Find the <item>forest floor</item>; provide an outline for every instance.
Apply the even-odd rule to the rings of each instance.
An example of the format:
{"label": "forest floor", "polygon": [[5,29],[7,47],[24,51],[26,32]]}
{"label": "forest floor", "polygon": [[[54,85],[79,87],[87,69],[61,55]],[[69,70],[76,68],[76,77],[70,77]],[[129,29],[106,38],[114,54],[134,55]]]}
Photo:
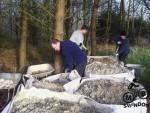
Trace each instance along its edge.
{"label": "forest floor", "polygon": [[[36,47],[34,46],[28,45],[27,52],[27,65],[34,65],[44,63],[51,63],[52,65],[52,58],[53,52],[50,51],[50,46],[48,45],[44,45]],[[19,53],[18,52],[19,50],[14,46],[8,47],[8,45],[2,46],[2,48],[0,44],[0,64],[3,64],[3,71],[8,72],[17,72],[18,66],[18,61],[19,61],[18,57]]]}
{"label": "forest floor", "polygon": [[9,72],[15,72],[16,71],[17,61],[16,50],[13,48],[8,48],[10,49],[6,48],[0,48],[0,64],[3,64],[3,68],[4,66],[3,70]]}

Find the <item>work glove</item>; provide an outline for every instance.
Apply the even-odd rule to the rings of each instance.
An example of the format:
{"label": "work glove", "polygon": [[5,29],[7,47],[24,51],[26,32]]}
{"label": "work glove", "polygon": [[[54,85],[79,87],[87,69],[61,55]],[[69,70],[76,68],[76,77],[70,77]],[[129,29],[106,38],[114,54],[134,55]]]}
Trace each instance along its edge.
{"label": "work glove", "polygon": [[88,50],[82,43],[82,47],[81,45],[82,49],[84,49],[86,52]]}
{"label": "work glove", "polygon": [[121,41],[118,41],[117,44],[120,45],[121,43]]}
{"label": "work glove", "polygon": [[81,49],[86,51],[87,49],[82,42],[81,44],[80,42],[79,46]]}
{"label": "work glove", "polygon": [[114,55],[117,57],[120,55],[117,53]]}

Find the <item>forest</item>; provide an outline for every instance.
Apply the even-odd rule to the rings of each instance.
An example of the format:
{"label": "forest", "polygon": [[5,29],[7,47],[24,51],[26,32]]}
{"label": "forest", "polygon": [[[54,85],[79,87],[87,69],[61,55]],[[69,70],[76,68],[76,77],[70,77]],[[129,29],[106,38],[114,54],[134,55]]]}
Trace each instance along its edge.
{"label": "forest", "polygon": [[27,70],[28,66],[42,64],[47,63],[52,65],[55,69],[55,74],[62,73],[64,72],[64,68],[62,59],[59,53],[55,52],[51,46],[52,39],[57,39],[60,41],[69,40],[74,31],[78,30],[84,25],[88,26],[88,30],[84,37],[84,44],[86,47],[87,56],[114,56],[117,54],[115,53],[116,47],[115,38],[119,37],[121,32],[124,30],[129,41],[130,51],[126,61],[126,63],[131,64],[138,64],[144,66],[144,71],[139,80],[146,88],[150,92],[150,29],[150,0],[0,0],[0,72],[13,73],[23,73]]}
{"label": "forest", "polygon": [[56,38],[60,40],[69,39],[72,33],[83,25],[89,26],[89,30],[85,37],[85,45],[87,46],[89,55],[109,55],[114,53],[115,48],[113,38],[118,36],[121,30],[125,30],[129,39],[134,52],[130,53],[129,60],[130,62],[143,64],[149,67],[150,53],[149,49],[150,37],[150,17],[149,0],[93,0],[95,1],[89,0],[1,0],[0,3],[0,54],[0,63],[5,65],[3,70],[10,72],[15,72],[27,65],[36,64],[47,62],[57,65],[58,72],[62,69],[62,65],[58,65],[60,63],[59,56],[54,57],[55,55],[50,46],[50,41],[52,38]]}

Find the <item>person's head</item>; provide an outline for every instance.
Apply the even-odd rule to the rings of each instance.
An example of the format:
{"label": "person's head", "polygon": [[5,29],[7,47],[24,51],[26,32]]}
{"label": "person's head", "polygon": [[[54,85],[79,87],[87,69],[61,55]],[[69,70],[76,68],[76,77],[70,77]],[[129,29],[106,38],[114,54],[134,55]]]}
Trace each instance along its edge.
{"label": "person's head", "polygon": [[60,41],[57,39],[52,39],[51,44],[52,48],[56,51],[60,51]]}
{"label": "person's head", "polygon": [[120,36],[123,40],[124,39],[126,38],[126,32],[125,31],[121,31]]}
{"label": "person's head", "polygon": [[88,31],[88,27],[85,25],[83,25],[80,30],[82,33],[82,34],[86,34]]}

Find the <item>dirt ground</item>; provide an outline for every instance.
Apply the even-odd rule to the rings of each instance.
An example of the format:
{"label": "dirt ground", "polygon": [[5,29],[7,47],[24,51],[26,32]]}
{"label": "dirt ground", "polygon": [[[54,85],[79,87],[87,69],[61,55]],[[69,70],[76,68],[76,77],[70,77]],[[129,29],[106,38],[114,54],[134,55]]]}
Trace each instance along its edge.
{"label": "dirt ground", "polygon": [[6,72],[15,72],[17,67],[17,63],[16,50],[13,48],[9,49],[11,48],[8,49],[4,48],[0,48],[0,64],[4,65],[3,66],[2,70]]}
{"label": "dirt ground", "polygon": [[[4,64],[3,65],[2,71],[5,72],[17,72],[18,66],[18,59],[19,61],[18,54],[19,54],[17,49],[13,47],[11,48],[4,48],[0,47],[0,64]],[[52,51],[51,53],[49,47],[47,47],[47,45],[43,47],[37,47],[29,46],[29,48],[27,50],[27,64],[35,65],[37,64],[48,63],[52,62],[51,55],[52,57]],[[44,48],[44,52],[43,50],[42,48]]]}

